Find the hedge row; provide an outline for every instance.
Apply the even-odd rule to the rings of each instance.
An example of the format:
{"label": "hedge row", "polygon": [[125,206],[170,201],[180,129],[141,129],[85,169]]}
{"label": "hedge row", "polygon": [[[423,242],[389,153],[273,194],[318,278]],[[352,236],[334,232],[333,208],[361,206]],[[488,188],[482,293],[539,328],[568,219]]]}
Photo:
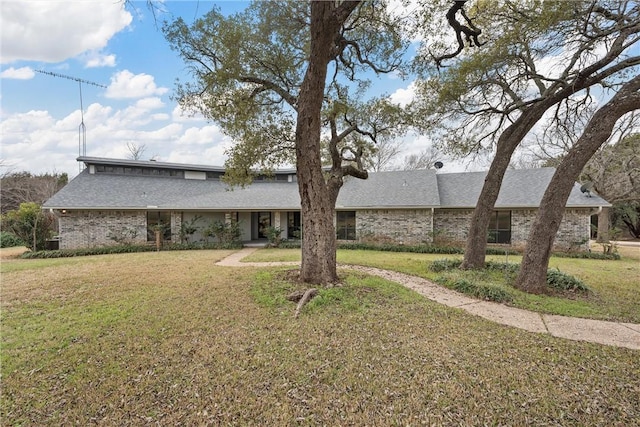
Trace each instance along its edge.
{"label": "hedge row", "polygon": [[[53,258],[108,254],[156,251],[156,247],[147,245],[119,245],[113,246],[68,250],[26,252],[21,256],[26,259],[43,258]],[[464,254],[464,249],[455,246],[409,245],[376,244],[353,242],[343,242],[338,244],[339,249],[356,250],[366,250],[434,254]],[[169,244],[162,247],[162,251],[171,250],[223,249],[237,249],[243,247],[241,242],[224,244],[214,243]],[[558,257],[581,258],[612,260],[619,260],[620,256],[616,253],[609,254],[590,252],[578,252],[564,253],[560,252],[552,255]],[[519,255],[519,252],[510,248],[500,248],[490,247],[485,251],[489,255]],[[280,242],[278,248],[300,248],[300,241],[294,240]]]}
{"label": "hedge row", "polygon": [[[98,255],[143,252],[149,252],[158,250],[155,246],[147,245],[119,245],[117,246],[110,246],[79,249],[47,250],[31,252],[32,251],[25,252],[21,257],[25,259],[34,259],[57,258]],[[242,242],[234,243],[220,244],[216,243],[204,244],[176,244],[164,245],[161,250],[164,251],[187,250],[216,249],[237,249],[242,248]]]}

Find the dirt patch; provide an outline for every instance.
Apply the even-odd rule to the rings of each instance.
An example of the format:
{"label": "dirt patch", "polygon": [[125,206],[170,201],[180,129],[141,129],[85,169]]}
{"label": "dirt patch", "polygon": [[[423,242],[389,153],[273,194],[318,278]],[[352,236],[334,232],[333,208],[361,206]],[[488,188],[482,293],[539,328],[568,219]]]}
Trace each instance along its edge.
{"label": "dirt patch", "polygon": [[4,260],[13,259],[17,258],[25,252],[29,251],[29,249],[25,247],[13,247],[11,248],[1,248],[0,251],[0,259]]}

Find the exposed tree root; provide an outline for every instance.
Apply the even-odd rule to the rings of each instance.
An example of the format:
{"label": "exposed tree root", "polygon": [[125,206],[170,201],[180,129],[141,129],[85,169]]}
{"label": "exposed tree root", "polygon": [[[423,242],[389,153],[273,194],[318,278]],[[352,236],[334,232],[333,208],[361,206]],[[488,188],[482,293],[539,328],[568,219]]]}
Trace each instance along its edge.
{"label": "exposed tree root", "polygon": [[[317,295],[318,291],[316,288],[311,288],[306,290],[302,296],[299,299],[295,312],[295,318],[298,318],[301,310],[304,306],[307,303],[314,297]],[[300,291],[299,291],[289,295],[288,300],[300,294]]]}

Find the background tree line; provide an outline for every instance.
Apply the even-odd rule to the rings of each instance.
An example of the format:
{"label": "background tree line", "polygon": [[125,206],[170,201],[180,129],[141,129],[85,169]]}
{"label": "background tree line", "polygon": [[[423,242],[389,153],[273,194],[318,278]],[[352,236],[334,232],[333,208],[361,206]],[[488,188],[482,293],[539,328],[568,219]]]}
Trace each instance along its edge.
{"label": "background tree line", "polygon": [[0,247],[23,245],[30,247],[34,250],[44,249],[46,240],[52,237],[57,231],[57,221],[54,215],[41,209],[42,204],[68,183],[68,175],[64,173],[58,173],[32,174],[28,172],[6,172],[0,178],[0,207],[1,211],[0,238]]}

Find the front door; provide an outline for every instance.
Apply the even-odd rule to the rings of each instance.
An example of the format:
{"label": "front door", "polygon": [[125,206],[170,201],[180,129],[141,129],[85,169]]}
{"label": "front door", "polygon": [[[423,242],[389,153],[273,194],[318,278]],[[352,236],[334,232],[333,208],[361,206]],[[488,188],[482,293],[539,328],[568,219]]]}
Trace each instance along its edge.
{"label": "front door", "polygon": [[258,238],[267,238],[266,229],[271,226],[271,212],[258,212],[257,217],[258,234]]}

